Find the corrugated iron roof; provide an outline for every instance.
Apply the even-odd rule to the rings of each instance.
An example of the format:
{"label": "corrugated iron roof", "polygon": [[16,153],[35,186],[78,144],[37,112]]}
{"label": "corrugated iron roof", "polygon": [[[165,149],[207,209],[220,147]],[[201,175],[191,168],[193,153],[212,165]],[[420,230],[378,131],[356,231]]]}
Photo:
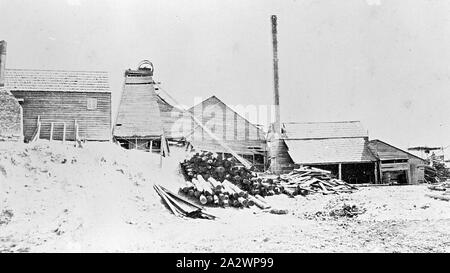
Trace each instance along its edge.
{"label": "corrugated iron roof", "polygon": [[97,71],[73,71],[51,70],[12,69],[6,69],[5,78],[6,80],[5,87],[11,91],[44,91],[67,92],[110,92],[107,72]]}
{"label": "corrugated iron roof", "polygon": [[332,138],[330,139],[320,139],[298,140],[290,140],[286,139],[285,141],[289,149],[289,153],[295,163],[300,164],[332,163],[357,162],[369,162],[376,161],[376,159],[368,149],[364,138]]}
{"label": "corrugated iron roof", "polygon": [[316,122],[294,123],[284,123],[286,135],[287,139],[319,139],[336,138],[359,137],[368,137],[368,133],[363,127],[360,121],[343,121],[341,122]]}

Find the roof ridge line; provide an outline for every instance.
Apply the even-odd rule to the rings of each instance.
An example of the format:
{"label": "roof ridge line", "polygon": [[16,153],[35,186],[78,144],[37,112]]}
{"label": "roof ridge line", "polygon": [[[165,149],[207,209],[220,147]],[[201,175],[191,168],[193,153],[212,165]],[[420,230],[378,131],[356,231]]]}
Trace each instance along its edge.
{"label": "roof ridge line", "polygon": [[362,122],[358,120],[351,120],[349,121],[325,121],[309,122],[282,122],[285,124],[309,124],[326,123],[349,123]]}
{"label": "roof ridge line", "polygon": [[12,68],[8,68],[4,70],[7,72],[8,71],[32,71],[39,72],[37,71],[52,72],[88,72],[105,73],[109,73],[109,71],[99,70],[71,70],[53,69],[30,69]]}

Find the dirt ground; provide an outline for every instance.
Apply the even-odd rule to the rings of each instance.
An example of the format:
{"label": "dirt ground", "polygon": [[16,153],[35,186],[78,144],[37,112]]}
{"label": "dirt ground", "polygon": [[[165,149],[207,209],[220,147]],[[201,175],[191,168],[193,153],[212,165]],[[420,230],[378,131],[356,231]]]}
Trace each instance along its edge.
{"label": "dirt ground", "polygon": [[[110,143],[87,143],[84,148],[76,148],[69,144],[42,141],[34,144],[0,143],[0,252],[215,252],[450,252],[450,203],[424,196],[430,191],[425,185],[410,186],[364,187],[351,194],[298,196],[292,199],[284,195],[273,196],[266,198],[273,207],[287,209],[289,214],[281,215],[272,214],[254,207],[245,209],[227,208],[207,208],[208,212],[217,216],[217,220],[183,219],[173,216],[162,204],[152,185],[157,182],[176,192],[183,180],[178,171],[178,162],[187,155],[181,150],[174,149],[171,157],[164,159],[160,168],[160,156],[138,151],[128,151]],[[361,213],[355,217],[330,216],[330,212],[342,208],[343,204],[356,206]]]}

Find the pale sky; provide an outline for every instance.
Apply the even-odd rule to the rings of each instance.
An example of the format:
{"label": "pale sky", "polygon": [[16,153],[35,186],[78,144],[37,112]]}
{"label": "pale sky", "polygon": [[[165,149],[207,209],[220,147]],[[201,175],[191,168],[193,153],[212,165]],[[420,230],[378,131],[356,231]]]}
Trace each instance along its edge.
{"label": "pale sky", "polygon": [[378,138],[404,149],[411,145],[450,145],[450,92],[450,0],[294,0],[288,1],[234,0],[162,0],[122,1],[62,0],[44,1],[0,0],[0,39],[8,42],[7,68],[82,70],[102,70],[109,71],[114,110],[120,98],[124,69],[135,67],[143,59],[150,59],[155,67],[155,79],[162,82],[161,86],[182,104],[193,106],[196,97],[206,98],[215,95],[231,106],[268,105],[272,103],[273,83],[270,14],[278,15],[281,116],[283,121],[324,121],[361,120],[373,139]]}

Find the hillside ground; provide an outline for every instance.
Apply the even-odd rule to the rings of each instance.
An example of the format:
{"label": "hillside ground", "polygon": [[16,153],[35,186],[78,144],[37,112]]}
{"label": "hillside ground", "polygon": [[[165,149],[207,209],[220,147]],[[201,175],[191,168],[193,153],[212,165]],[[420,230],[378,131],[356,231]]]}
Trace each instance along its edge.
{"label": "hillside ground", "polygon": [[[177,218],[165,207],[152,187],[155,183],[164,185],[175,192],[184,181],[179,173],[178,162],[186,156],[184,149],[173,149],[171,157],[162,159],[158,155],[139,151],[125,150],[111,143],[88,143],[82,148],[75,148],[71,143],[41,141],[31,144],[0,142],[0,252],[219,252],[450,252],[450,203],[424,196],[429,191],[425,185],[408,186],[364,187],[351,194],[298,196],[292,199],[284,195],[273,196],[266,198],[274,207],[287,209],[289,214],[281,215],[272,214],[254,207],[245,209],[227,208],[207,208],[208,212],[217,216],[217,220],[187,219]],[[330,216],[330,212],[341,208],[344,204],[356,206],[362,213],[356,217]]]}

